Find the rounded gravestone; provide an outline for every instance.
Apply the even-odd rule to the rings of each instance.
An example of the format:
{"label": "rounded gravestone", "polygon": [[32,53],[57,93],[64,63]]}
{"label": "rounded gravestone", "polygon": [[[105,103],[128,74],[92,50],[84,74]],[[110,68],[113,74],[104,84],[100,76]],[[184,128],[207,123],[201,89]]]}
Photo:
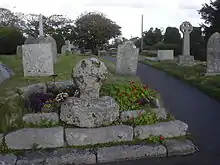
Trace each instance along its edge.
{"label": "rounded gravestone", "polygon": [[73,69],[72,75],[73,79],[80,91],[80,98],[84,98],[88,99],[93,98],[99,98],[99,92],[102,85],[103,79],[104,81],[107,77],[107,68],[103,62],[95,58],[87,58],[89,59],[84,59],[79,62]]}
{"label": "rounded gravestone", "polygon": [[47,38],[46,36],[46,41],[47,43],[51,43],[52,44],[52,48],[53,60],[56,61],[57,59],[57,46],[56,41],[53,37],[49,36]]}
{"label": "rounded gravestone", "polygon": [[207,48],[207,73],[211,73],[215,75],[216,74],[220,74],[220,33],[216,32],[208,39]]}
{"label": "rounded gravestone", "polygon": [[30,35],[29,35],[27,39],[25,40],[24,44],[36,44],[37,42],[36,38]]}

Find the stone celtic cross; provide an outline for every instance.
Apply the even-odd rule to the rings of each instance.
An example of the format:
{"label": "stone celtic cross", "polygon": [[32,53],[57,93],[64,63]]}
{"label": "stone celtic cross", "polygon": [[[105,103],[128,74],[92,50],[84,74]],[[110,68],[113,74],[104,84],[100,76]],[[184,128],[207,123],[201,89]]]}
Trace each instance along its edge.
{"label": "stone celtic cross", "polygon": [[180,30],[183,34],[183,54],[181,55],[190,55],[190,33],[192,32],[193,28],[193,27],[190,22],[184,21],[186,22],[183,22],[180,26]]}

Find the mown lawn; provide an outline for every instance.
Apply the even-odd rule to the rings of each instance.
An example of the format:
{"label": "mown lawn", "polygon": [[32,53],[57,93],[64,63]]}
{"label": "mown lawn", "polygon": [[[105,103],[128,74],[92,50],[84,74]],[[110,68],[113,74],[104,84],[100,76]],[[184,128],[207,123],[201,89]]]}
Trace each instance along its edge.
{"label": "mown lawn", "polygon": [[207,76],[203,75],[206,73],[206,66],[202,64],[197,65],[192,67],[187,67],[179,66],[173,61],[166,61],[156,62],[145,60],[146,61],[142,62],[150,65],[156,68],[163,70],[173,76],[179,78],[192,85],[196,87],[201,91],[212,97],[213,97],[218,100],[220,100],[220,76]]}

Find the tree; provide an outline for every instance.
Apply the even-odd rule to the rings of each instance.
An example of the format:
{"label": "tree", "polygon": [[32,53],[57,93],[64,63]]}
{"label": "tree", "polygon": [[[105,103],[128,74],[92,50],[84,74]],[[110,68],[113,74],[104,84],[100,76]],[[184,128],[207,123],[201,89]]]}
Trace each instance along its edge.
{"label": "tree", "polygon": [[19,29],[21,29],[21,27],[24,22],[21,20],[13,13],[9,10],[4,8],[0,8],[0,27],[11,27]]}
{"label": "tree", "polygon": [[151,28],[147,31],[143,32],[143,37],[144,45],[148,46],[152,46],[163,40],[162,30],[158,28]]}
{"label": "tree", "polygon": [[166,44],[180,44],[181,42],[181,36],[179,30],[175,27],[167,27],[164,35],[164,39],[163,43]]}
{"label": "tree", "polygon": [[203,4],[201,9],[198,11],[201,16],[203,20],[205,20],[204,24],[202,24],[202,27],[204,28],[205,38],[206,42],[208,38],[215,32],[220,32],[220,16],[219,18],[220,12],[220,0],[214,0],[216,1],[211,1],[210,4],[204,3],[206,4]]}
{"label": "tree", "polygon": [[205,45],[205,41],[203,35],[202,37],[202,32],[201,27],[193,27],[193,30],[190,35],[190,42],[191,52],[193,56],[194,56],[196,60],[202,60],[202,61],[206,60]]}
{"label": "tree", "polygon": [[15,54],[17,46],[23,44],[24,40],[23,34],[15,28],[11,27],[2,27],[4,28],[0,28],[0,54]]}
{"label": "tree", "polygon": [[105,17],[102,13],[97,13],[93,12],[91,13],[87,13],[83,14],[76,19],[75,24],[75,30],[77,37],[77,42],[80,47],[90,48],[91,49],[93,54],[98,54],[97,52],[100,47],[105,44],[109,42],[107,41],[120,35],[121,35],[121,30],[120,32],[121,27],[111,20]]}
{"label": "tree", "polygon": [[[43,16],[43,22],[44,34],[53,36],[54,35],[59,35],[64,37],[65,39],[69,37],[74,29],[73,22],[71,19],[66,18],[62,15],[53,15],[46,17],[47,16]],[[23,31],[27,34],[37,37],[39,34],[39,15],[35,14],[27,14],[19,13],[19,17],[24,21],[26,22],[25,27],[24,25]]]}

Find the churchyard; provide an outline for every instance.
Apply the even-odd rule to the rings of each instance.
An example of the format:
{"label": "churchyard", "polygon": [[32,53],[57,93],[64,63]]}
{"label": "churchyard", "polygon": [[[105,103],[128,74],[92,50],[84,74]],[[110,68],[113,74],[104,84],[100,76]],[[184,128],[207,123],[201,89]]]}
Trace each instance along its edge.
{"label": "churchyard", "polygon": [[[149,88],[146,83],[144,85],[136,75],[138,60],[138,50],[132,42],[128,41],[121,45],[118,51],[116,64],[97,56],[88,56],[72,54],[71,53],[58,56],[56,62],[53,62],[52,47],[47,47],[48,45],[43,43],[43,48],[47,49],[47,51],[38,50],[42,43],[35,44],[28,46],[22,46],[22,56],[1,56],[1,61],[9,67],[14,68],[14,76],[6,80],[1,85],[0,129],[1,135],[0,160],[5,163],[14,164],[32,164],[36,163],[53,164],[91,164],[109,162],[128,159],[135,159],[145,157],[166,157],[192,154],[198,150],[194,143],[190,133],[188,131],[188,125],[172,116],[164,107],[159,93]],[[42,53],[49,54],[50,63],[46,66],[54,69],[48,74],[42,71],[42,67],[48,60],[42,60]],[[27,61],[33,61],[27,64],[35,66],[30,67],[23,64]],[[33,59],[31,59],[33,55],[38,55]]]}
{"label": "churchyard", "polygon": [[[197,61],[193,59],[193,56],[189,56],[190,52],[190,47],[189,45],[190,41],[188,35],[185,39],[183,45],[186,47],[183,47],[183,55],[175,58],[174,57],[172,52],[167,55],[163,50],[158,50],[156,57],[151,57],[141,56],[143,57],[138,59],[143,63],[150,65],[163,70],[173,76],[181,79],[190,84],[195,86],[200,90],[212,97],[220,101],[220,84],[219,86],[220,79],[219,75],[220,71],[219,66],[220,68],[219,57],[219,46],[220,34],[216,32],[209,38],[207,45],[207,54],[206,52],[207,61]],[[189,32],[184,31],[184,35],[190,33],[192,26],[187,26],[191,28],[189,28]],[[164,59],[160,59],[159,56],[163,56]]]}

